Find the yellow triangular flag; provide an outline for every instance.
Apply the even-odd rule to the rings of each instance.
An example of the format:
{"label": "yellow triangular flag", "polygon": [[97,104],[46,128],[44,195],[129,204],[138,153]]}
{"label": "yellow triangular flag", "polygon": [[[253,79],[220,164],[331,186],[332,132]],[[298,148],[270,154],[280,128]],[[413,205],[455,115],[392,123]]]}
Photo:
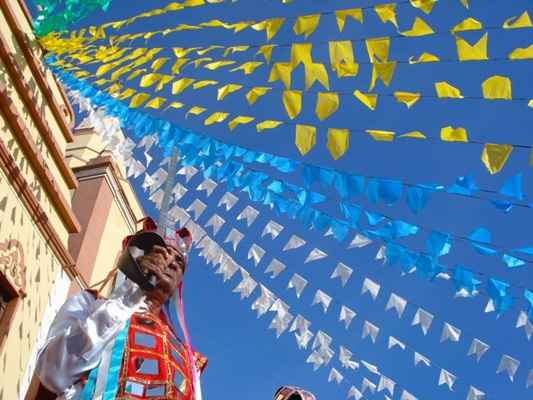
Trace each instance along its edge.
{"label": "yellow triangular flag", "polygon": [[268,19],[260,22],[256,24],[251,25],[251,28],[257,31],[266,30],[267,40],[271,40],[277,33],[283,24],[285,20],[284,18],[274,18],[272,19]]}
{"label": "yellow triangular flag", "polygon": [[243,71],[245,75],[249,75],[253,73],[256,69],[263,65],[263,62],[257,61],[248,61],[237,67],[230,70],[230,72],[235,72],[241,70]]}
{"label": "yellow triangular flag", "polygon": [[457,127],[457,128],[450,126],[442,128],[440,133],[440,137],[442,141],[451,142],[463,142],[468,143],[468,135],[466,129],[462,127]]}
{"label": "yellow triangular flag", "polygon": [[353,49],[351,41],[329,41],[329,53],[331,68],[337,75],[337,77],[356,76],[359,69],[359,64],[355,62],[354,58]]}
{"label": "yellow triangular flag", "polygon": [[526,11],[518,17],[512,17],[506,20],[503,25],[503,28],[507,29],[528,28],[532,28],[533,24],[529,15],[527,11]]}
{"label": "yellow triangular flag", "polygon": [[128,88],[125,91],[120,94],[117,94],[115,97],[119,100],[126,100],[137,92],[134,89]]}
{"label": "yellow triangular flag", "polygon": [[163,57],[156,60],[152,63],[151,68],[154,72],[156,72],[164,66],[169,59],[168,57]]}
{"label": "yellow triangular flag", "polygon": [[528,46],[530,47],[524,48],[517,48],[510,53],[509,55],[509,59],[512,60],[518,60],[533,59],[533,45]]}
{"label": "yellow triangular flag", "polygon": [[295,143],[301,155],[305,155],[315,146],[316,142],[316,127],[307,125],[301,125],[297,124],[295,131]]}
{"label": "yellow triangular flag", "polygon": [[169,108],[180,109],[184,107],[185,105],[184,103],[178,102],[172,102],[166,107],[167,111]]}
{"label": "yellow triangular flag", "polygon": [[172,94],[174,95],[178,95],[180,94],[195,81],[195,79],[189,78],[181,78],[173,83],[172,88]]}
{"label": "yellow triangular flag", "polygon": [[239,90],[242,88],[242,85],[236,84],[230,84],[232,83],[224,85],[217,90],[217,101],[219,101],[223,100],[226,96]]}
{"label": "yellow triangular flag", "polygon": [[301,62],[306,66],[312,64],[312,43],[294,43],[291,47],[291,55],[290,64],[293,69],[297,67]]}
{"label": "yellow triangular flag", "polygon": [[419,99],[420,99],[421,95],[420,93],[404,92],[399,91],[395,91],[394,96],[397,101],[406,105],[409,110]]}
{"label": "yellow triangular flag", "polygon": [[457,36],[456,37],[456,43],[458,58],[461,61],[473,61],[488,60],[488,33],[485,33],[478,42],[473,45],[471,45],[463,39]]}
{"label": "yellow triangular flag", "polygon": [[467,9],[469,9],[469,0],[460,0],[461,4]]}
{"label": "yellow triangular flag", "polygon": [[198,106],[194,106],[190,108],[185,115],[186,119],[190,113],[191,114],[197,116],[201,114],[206,111],[206,109],[202,107]]}
{"label": "yellow triangular flag", "polygon": [[142,88],[150,87],[151,86],[160,80],[162,76],[161,74],[154,73],[150,73],[143,76],[140,81],[139,86]]}
{"label": "yellow triangular flag", "polygon": [[382,81],[385,86],[389,86],[393,77],[396,66],[396,61],[393,62],[377,63],[372,64],[372,72],[371,83],[369,89],[371,91],[373,90],[378,79]]}
{"label": "yellow triangular flag", "polygon": [[322,92],[317,93],[317,99],[315,108],[315,112],[319,120],[322,121],[329,117],[338,110],[339,106],[339,97],[337,93],[333,92],[327,92],[329,93]]}
{"label": "yellow triangular flag", "polygon": [[321,15],[319,14],[312,14],[314,15],[298,16],[293,27],[293,30],[296,35],[304,35],[306,39],[315,31],[319,24]]}
{"label": "yellow triangular flag", "polygon": [[278,80],[282,81],[286,89],[290,89],[292,72],[293,70],[290,63],[284,63],[278,62],[273,64],[272,68],[270,73],[268,82],[274,82]]}
{"label": "yellow triangular flag", "polygon": [[[224,52],[222,56],[226,57],[230,54],[247,51],[250,47],[249,45],[236,45],[238,46],[234,46],[226,47]],[[266,46],[260,46],[262,47],[275,46],[273,45],[268,45]],[[259,50],[256,54],[260,54]]]}
{"label": "yellow triangular flag", "polygon": [[378,96],[377,94],[363,93],[358,90],[354,90],[353,94],[357,99],[371,110],[373,111],[375,110],[377,106]]}
{"label": "yellow triangular flag", "polygon": [[473,18],[469,17],[453,27],[451,31],[452,33],[464,31],[479,30],[483,29],[483,26],[481,22]]}
{"label": "yellow triangular flag", "polygon": [[282,99],[285,109],[290,119],[294,119],[301,111],[302,103],[302,92],[295,90],[287,90],[283,92]]}
{"label": "yellow triangular flag", "polygon": [[327,147],[330,153],[334,160],[337,160],[344,155],[347,150],[349,146],[349,133],[348,129],[337,129],[329,128],[327,135]]}
{"label": "yellow triangular flag", "polygon": [[528,107],[533,108],[533,99],[530,99],[528,103]]}
{"label": "yellow triangular flag", "polygon": [[272,89],[269,87],[254,87],[248,91],[246,95],[247,102],[251,105],[255,104],[258,98],[264,95],[269,91]]}
{"label": "yellow triangular flag", "polygon": [[258,133],[260,133],[268,129],[272,129],[282,125],[282,121],[270,120],[266,120],[256,124],[256,129]]}
{"label": "yellow triangular flag", "polygon": [[193,84],[193,89],[196,90],[209,86],[215,85],[218,84],[218,81],[212,80],[200,80],[202,81],[198,81]]}
{"label": "yellow triangular flag", "polygon": [[485,80],[482,84],[483,97],[486,99],[495,99],[512,100],[512,83],[510,78],[496,75],[495,75]]}
{"label": "yellow triangular flag", "polygon": [[206,64],[203,67],[210,70],[216,70],[222,67],[235,64],[236,62],[237,61],[227,60],[225,61],[217,61]]}
{"label": "yellow triangular flag", "polygon": [[218,49],[222,49],[225,47],[218,45],[211,45],[206,48],[197,50],[196,49],[196,53],[201,56],[202,56],[213,50]]}
{"label": "yellow triangular flag", "polygon": [[419,37],[424,36],[431,35],[435,33],[431,27],[423,20],[419,17],[416,17],[414,21],[411,29],[406,31],[400,32],[401,35],[407,37]]}
{"label": "yellow triangular flag", "polygon": [[501,171],[508,159],[514,147],[510,145],[494,144],[487,143],[485,144],[482,152],[481,159],[483,163],[489,172],[493,175]]}
{"label": "yellow triangular flag", "polygon": [[436,62],[441,61],[439,57],[430,53],[424,52],[417,58],[413,57],[409,57],[409,64],[425,63],[432,62]]}
{"label": "yellow triangular flag", "polygon": [[273,44],[272,44],[270,45],[263,45],[259,47],[259,49],[256,54],[257,55],[262,54],[265,59],[266,62],[269,63],[271,62],[272,51],[274,47],[278,46]]}
{"label": "yellow triangular flag", "polygon": [[367,133],[376,141],[381,141],[392,142],[394,139],[395,133],[391,131],[375,130],[366,130],[366,134]]}
{"label": "yellow triangular flag", "polygon": [[410,138],[421,139],[425,139],[427,138],[422,132],[418,131],[413,131],[406,133],[399,136],[399,138]]}
{"label": "yellow triangular flag", "polygon": [[160,109],[162,105],[166,102],[166,99],[161,97],[156,97],[148,102],[147,104],[146,102],[145,108]]}
{"label": "yellow triangular flag", "polygon": [[217,123],[223,122],[229,115],[229,113],[221,112],[214,112],[204,121],[204,125],[207,126]]}
{"label": "yellow triangular flag", "polygon": [[141,106],[150,96],[149,94],[145,93],[138,93],[133,96],[130,102],[129,107],[130,108],[137,108]]}
{"label": "yellow triangular flag", "polygon": [[253,117],[245,116],[237,116],[237,117],[231,120],[228,124],[229,127],[232,132],[235,128],[237,126],[241,124],[247,124],[255,120],[254,119]]}
{"label": "yellow triangular flag", "polygon": [[385,23],[390,22],[398,29],[398,25],[396,15],[396,3],[388,3],[386,4],[379,4],[374,6],[374,10],[377,15],[381,21],[381,22]]}
{"label": "yellow triangular flag", "polygon": [[354,8],[350,9],[339,10],[335,11],[337,25],[340,32],[344,31],[345,22],[347,17],[350,17],[359,22],[363,24],[363,10],[360,8]]}
{"label": "yellow triangular flag", "polygon": [[380,62],[386,62],[388,59],[390,44],[390,37],[382,37],[378,38],[367,39],[365,41],[368,54],[371,63]]}
{"label": "yellow triangular flag", "polygon": [[308,90],[311,88],[316,81],[320,82],[323,87],[329,90],[329,78],[326,67],[320,63],[314,63],[305,67],[305,89]]}
{"label": "yellow triangular flag", "polygon": [[171,71],[172,73],[177,75],[180,74],[181,70],[181,69],[184,65],[188,63],[189,59],[187,58],[183,58],[181,59],[177,59],[173,66],[172,65]]}
{"label": "yellow triangular flag", "polygon": [[174,78],[172,75],[162,75],[161,79],[158,83],[155,89],[156,92],[158,92],[162,90],[167,84],[171,82]]}
{"label": "yellow triangular flag", "polygon": [[461,93],[459,89],[444,81],[440,81],[442,82],[436,82],[435,84],[435,88],[438,98],[455,98],[462,99],[464,98]]}
{"label": "yellow triangular flag", "polygon": [[410,0],[410,2],[412,6],[421,10],[426,14],[430,14],[437,1],[438,0]]}

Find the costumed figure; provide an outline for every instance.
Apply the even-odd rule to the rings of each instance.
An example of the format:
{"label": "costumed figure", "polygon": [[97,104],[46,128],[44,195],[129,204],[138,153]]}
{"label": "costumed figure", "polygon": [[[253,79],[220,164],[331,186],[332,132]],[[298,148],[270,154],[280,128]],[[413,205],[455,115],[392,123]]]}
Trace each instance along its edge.
{"label": "costumed figure", "polygon": [[275,394],[273,400],[316,400],[315,396],[311,393],[300,388],[287,386],[283,386],[278,389]]}
{"label": "costumed figure", "polygon": [[[70,400],[153,399],[202,400],[199,375],[207,363],[205,358],[192,350],[188,331],[185,322],[182,295],[182,280],[192,239],[190,232],[186,228],[173,232],[170,236],[158,234],[156,224],[148,217],[143,224],[143,230],[124,239],[122,252],[117,267],[126,277],[123,283],[116,286],[109,299],[100,298],[98,291],[82,291],[67,300],[58,313],[50,329],[48,337],[38,356],[36,371],[42,384],[61,399]],[[178,338],[178,327],[183,332],[183,341]],[[108,280],[116,274],[110,273]]]}

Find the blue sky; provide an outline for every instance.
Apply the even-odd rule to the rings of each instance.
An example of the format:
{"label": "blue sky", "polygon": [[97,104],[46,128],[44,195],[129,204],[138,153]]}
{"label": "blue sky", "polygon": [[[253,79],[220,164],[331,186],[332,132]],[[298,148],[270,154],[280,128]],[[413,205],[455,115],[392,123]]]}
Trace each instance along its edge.
{"label": "blue sky", "polygon": [[[269,399],[280,384],[292,384],[307,388],[323,400],[344,399],[349,386],[326,382],[331,365],[335,367],[358,388],[364,376],[377,384],[377,378],[362,367],[355,373],[342,369],[337,359],[339,344],[350,348],[357,360],[363,359],[378,366],[381,372],[421,399],[465,399],[470,384],[486,393],[488,399],[533,399],[533,387],[525,389],[526,377],[533,365],[533,350],[522,329],[514,329],[518,313],[525,305],[519,287],[512,292],[518,299],[512,309],[500,317],[483,312],[488,297],[454,299],[451,283],[440,280],[430,282],[414,275],[402,276],[398,266],[389,266],[373,260],[379,245],[347,250],[350,238],[340,243],[272,211],[266,206],[251,204],[262,213],[250,228],[235,218],[250,201],[244,193],[234,192],[241,199],[229,213],[216,205],[226,189],[222,183],[209,198],[194,189],[204,180],[198,174],[188,184],[180,176],[179,180],[191,190],[178,204],[185,208],[197,197],[209,206],[198,222],[203,225],[215,212],[227,221],[214,238],[221,244],[232,227],[246,234],[235,253],[227,243],[223,248],[257,279],[289,304],[294,315],[300,313],[312,322],[311,331],[323,330],[333,337],[336,354],[333,363],[315,372],[305,361],[310,351],[298,350],[293,334],[285,333],[278,339],[269,327],[273,312],[258,319],[249,307],[259,294],[258,290],[243,302],[231,291],[239,281],[237,275],[226,284],[193,252],[186,284],[186,300],[190,327],[196,347],[210,359],[204,378],[204,390],[206,399]],[[388,177],[412,183],[429,182],[452,184],[457,177],[472,174],[480,188],[497,191],[509,177],[523,172],[527,203],[532,203],[532,170],[528,164],[529,150],[515,149],[502,172],[492,177],[480,161],[482,145],[443,143],[437,140],[376,142],[361,132],[365,129],[391,130],[401,133],[417,129],[437,139],[441,127],[449,125],[466,127],[472,141],[530,145],[533,110],[523,101],[485,101],[478,99],[451,101],[422,98],[410,111],[390,97],[381,98],[376,112],[366,109],[352,96],[343,94],[339,111],[321,124],[314,115],[315,94],[322,89],[316,84],[304,98],[303,111],[295,121],[319,126],[316,147],[303,158],[294,147],[294,126],[287,126],[258,135],[250,124],[230,132],[226,123],[205,127],[202,123],[206,116],[184,118],[184,110],[153,114],[226,142],[366,176]],[[397,8],[400,30],[409,29],[415,16],[421,16],[439,34],[421,38],[392,38],[390,60],[405,60],[424,51],[438,54],[444,60],[456,59],[455,42],[448,29],[469,16],[482,21],[489,33],[489,57],[500,61],[461,63],[453,62],[413,65],[400,63],[389,88],[379,83],[375,92],[389,94],[398,89],[433,95],[433,82],[445,80],[461,88],[466,97],[481,97],[481,82],[495,74],[511,77],[514,98],[533,98],[531,61],[501,61],[513,48],[531,46],[531,30],[504,31],[496,28],[507,18],[532,9],[529,1],[487,2],[472,0],[468,11],[456,0],[441,0],[427,17],[404,1]],[[271,43],[313,42],[313,60],[328,64],[327,40],[353,40],[356,60],[362,62],[358,77],[338,79],[330,72],[331,91],[348,92],[368,90],[370,67],[362,38],[397,35],[392,25],[380,23],[372,9],[366,8],[364,25],[349,20],[343,33],[339,33],[332,13],[324,15],[317,31],[307,40],[292,33],[293,16],[377,4],[381,2],[295,0],[286,6],[277,1],[255,0],[200,7],[138,22],[125,29],[124,33],[159,29],[182,23],[195,24],[215,18],[232,21],[284,16],[289,20]],[[361,194],[351,199],[367,209],[428,228],[465,236],[481,225],[493,233],[493,242],[508,249],[531,245],[531,208],[516,207],[506,215],[487,201],[437,192],[423,211],[417,216],[406,207],[405,196],[392,206],[370,204]],[[188,90],[174,100],[206,107],[210,112],[223,111],[265,119],[287,119],[280,100],[282,87],[277,81],[272,91],[251,108],[244,99],[244,90],[217,103],[215,87],[196,91]],[[463,264],[476,271],[524,287],[533,288],[532,263],[510,270],[498,258],[478,255],[467,242],[455,240],[451,252],[440,260],[447,265]],[[171,48],[209,45],[266,44],[264,33],[247,30],[238,34],[219,29],[207,29],[200,32],[184,31],[146,42],[147,46]],[[270,69],[263,66],[250,76],[187,66],[182,76],[265,87]],[[93,13],[80,27],[119,19],[168,3],[160,0],[150,2],[114,0],[107,13]],[[326,127],[351,128],[350,149],[339,161],[333,161],[326,148]],[[396,337],[433,361],[433,368],[413,367],[413,351],[386,348],[389,334]],[[522,363],[512,384],[504,374],[495,374],[502,353],[510,355]],[[410,324],[419,305],[436,316],[428,336]],[[408,305],[402,319],[384,309],[391,291],[407,299]],[[328,278],[339,260],[355,270],[346,287]],[[479,363],[466,355],[472,339],[477,337],[492,347]],[[459,343],[439,343],[443,322],[449,322],[463,331]],[[286,286],[294,271],[310,281],[300,300]],[[311,303],[318,287],[335,298],[327,315]],[[377,300],[359,294],[365,276],[383,285]],[[361,326],[366,319],[381,328],[376,344],[361,339]],[[359,313],[348,331],[337,321],[342,303]],[[286,227],[277,239],[261,238],[262,229],[271,218]],[[439,368],[444,368],[458,377],[453,393],[438,384]],[[289,267],[274,280],[263,272],[274,256]],[[256,268],[247,257],[248,248],[255,242],[268,252]],[[339,199],[333,189],[313,188],[328,196],[321,209],[334,213]],[[307,246],[288,252],[280,251],[293,233],[307,240]],[[316,246],[329,254],[321,260],[304,265],[305,256]],[[138,179],[134,182],[147,212],[156,213]],[[423,249],[427,231],[405,242],[414,248]],[[273,61],[288,61],[289,47],[274,49]],[[293,76],[293,88],[303,88],[303,72],[300,66]],[[240,62],[252,59],[253,51],[229,57]],[[467,32],[461,35],[473,43],[481,37],[481,32]],[[283,178],[302,186],[301,178],[291,175]],[[367,394],[368,399],[383,399],[383,393]],[[144,47],[143,41],[135,41],[132,47]],[[212,58],[221,59],[221,54],[213,52]],[[168,90],[159,95],[171,97]]]}

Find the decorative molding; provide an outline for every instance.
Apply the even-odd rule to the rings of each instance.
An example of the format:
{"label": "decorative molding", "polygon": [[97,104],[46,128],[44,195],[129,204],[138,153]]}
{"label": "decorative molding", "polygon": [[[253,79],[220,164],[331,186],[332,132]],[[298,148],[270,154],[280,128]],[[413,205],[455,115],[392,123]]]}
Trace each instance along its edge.
{"label": "decorative molding", "polygon": [[24,261],[24,252],[22,244],[18,240],[12,239],[7,239],[0,243],[0,272],[2,272],[6,278],[12,282],[21,295],[25,294],[26,286],[26,272],[27,268]]}

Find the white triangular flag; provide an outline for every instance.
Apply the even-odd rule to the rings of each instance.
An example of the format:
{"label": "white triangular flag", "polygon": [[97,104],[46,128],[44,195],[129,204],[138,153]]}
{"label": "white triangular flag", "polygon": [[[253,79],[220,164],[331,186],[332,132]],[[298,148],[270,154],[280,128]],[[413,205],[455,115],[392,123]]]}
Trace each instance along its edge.
{"label": "white triangular flag", "polygon": [[363,325],[362,332],[362,339],[365,339],[369,335],[373,343],[375,343],[378,335],[379,333],[379,327],[376,326],[368,321],[365,321]]}
{"label": "white triangular flag", "polygon": [[295,335],[297,343],[299,349],[307,349],[307,347],[310,341],[313,337],[314,335],[311,331],[307,330],[301,333],[295,332]]}
{"label": "white triangular flag", "polygon": [[324,237],[333,236],[334,234],[334,233],[331,227],[329,228],[328,229],[324,235]]}
{"label": "white triangular flag", "polygon": [[257,286],[257,282],[251,278],[250,274],[245,270],[241,268],[240,270],[242,279],[240,283],[233,290],[234,293],[239,293],[241,297],[241,300],[250,296],[253,292]]}
{"label": "white triangular flag", "polygon": [[273,329],[276,330],[276,337],[279,338],[283,332],[287,330],[294,316],[287,312],[281,313],[278,312],[271,322],[269,328],[269,329]]}
{"label": "white triangular flag", "polygon": [[361,360],[361,364],[370,372],[377,375],[381,375],[379,370],[377,366],[370,363],[364,360]]}
{"label": "white triangular flag", "polygon": [[490,313],[495,311],[495,307],[494,303],[492,299],[489,299],[484,310],[485,313]]}
{"label": "white triangular flag", "polygon": [[253,259],[254,265],[256,266],[259,264],[265,253],[265,250],[256,244],[252,244],[248,252],[247,258],[249,259]]}
{"label": "white triangular flag", "polygon": [[467,398],[466,400],[484,400],[486,399],[485,395],[486,397],[485,393],[476,388],[470,385],[468,393]]}
{"label": "white triangular flag", "polygon": [[127,173],[127,178],[129,178],[133,176],[134,179],[138,178],[146,169],[144,165],[140,162],[137,160],[133,160],[135,161],[131,162],[128,168]]}
{"label": "white triangular flag", "polygon": [[532,335],[533,335],[533,323],[529,320],[528,315],[525,311],[521,311],[519,314],[516,324],[516,328],[519,328],[524,327],[525,332],[528,340],[530,340]]}
{"label": "white triangular flag", "polygon": [[375,282],[368,278],[365,278],[362,285],[361,295],[365,294],[367,291],[371,296],[374,301],[375,300],[379,294],[379,293],[381,286]]}
{"label": "white triangular flag", "polygon": [[318,348],[329,348],[332,342],[332,338],[329,335],[322,331],[318,331],[315,337],[312,348],[314,350]]}
{"label": "white triangular flag", "polygon": [[399,318],[401,319],[407,304],[407,301],[403,298],[399,296],[394,293],[391,293],[387,304],[385,310],[387,311],[391,309],[395,309]]}
{"label": "white triangular flag", "polygon": [[161,205],[163,200],[164,195],[164,191],[160,189],[159,189],[153,193],[149,198],[155,205],[155,206],[157,209],[161,209]]}
{"label": "white triangular flag", "polygon": [[482,356],[489,350],[490,346],[487,344],[483,342],[478,339],[473,339],[467,355],[469,356],[471,355],[475,355],[478,362],[479,362]]}
{"label": "white triangular flag", "polygon": [[160,168],[151,176],[152,180],[152,184],[150,186],[150,193],[152,193],[156,190],[161,187],[167,178],[168,174],[167,171],[166,171],[161,168]]}
{"label": "white triangular flag", "polygon": [[219,269],[215,272],[223,275],[223,281],[226,282],[233,277],[234,274],[239,270],[239,266],[238,265],[233,259],[229,258],[228,258],[220,264]]}
{"label": "white triangular flag", "polygon": [[216,182],[208,178],[209,179],[206,179],[198,185],[196,189],[197,191],[201,191],[205,190],[206,192],[207,197],[209,197],[213,192],[216,188],[218,186]]}
{"label": "white triangular flag", "polygon": [[394,337],[393,336],[389,336],[388,345],[388,349],[390,349],[396,346],[398,346],[403,350],[405,350],[406,346],[406,345]]}
{"label": "white triangular flag", "polygon": [[520,361],[517,360],[509,356],[504,354],[501,359],[498,367],[496,373],[498,374],[503,371],[507,372],[508,375],[511,382],[515,381],[514,380],[514,376],[520,365]]}
{"label": "white triangular flag", "polygon": [[385,246],[381,246],[376,254],[375,259],[376,260],[383,260],[383,264],[384,263],[387,261],[386,254],[386,250]]}
{"label": "white triangular flag", "polygon": [[414,365],[417,366],[420,362],[424,363],[427,367],[430,367],[431,365],[431,361],[426,357],[417,352],[414,352]]}
{"label": "white triangular flag", "polygon": [[267,268],[266,267],[265,273],[272,273],[271,278],[275,278],[286,268],[285,264],[284,264],[275,258],[270,262],[270,263]]}
{"label": "white triangular flag", "polygon": [[306,358],[306,363],[309,363],[313,364],[313,370],[315,371],[319,369],[324,363],[323,359],[318,352],[314,351],[308,356],[307,360]]}
{"label": "white triangular flag", "polygon": [[[284,302],[280,299],[279,298],[274,301],[274,302],[270,308],[269,311],[274,312],[281,316],[285,316],[284,315],[289,313],[289,311],[288,311],[290,307]],[[292,317],[291,320],[292,322]]]}
{"label": "white triangular flag", "polygon": [[438,383],[439,386],[445,384],[447,385],[450,391],[453,391],[453,386],[456,380],[456,376],[452,374],[448,371],[441,369],[441,370]]}
{"label": "white triangular flag", "polygon": [[365,377],[364,379],[363,377],[361,389],[362,394],[364,394],[367,389],[372,393],[374,394],[376,390],[377,386],[372,382]]}
{"label": "white triangular flag", "polygon": [[284,227],[276,222],[272,220],[270,220],[265,226],[262,233],[261,237],[263,237],[266,235],[270,235],[272,239],[276,239],[279,234],[280,234]]}
{"label": "white triangular flag", "polygon": [[347,399],[353,398],[353,399],[357,400],[361,400],[363,398],[363,394],[356,388],[357,387],[351,386],[349,390],[347,395]]}
{"label": "white triangular flag", "polygon": [[458,342],[460,339],[461,334],[461,330],[457,328],[446,322],[445,321],[443,328],[442,334],[440,339],[441,343],[447,340],[449,340],[453,342]]}
{"label": "white triangular flag", "polygon": [[293,321],[289,331],[293,332],[297,330],[301,333],[308,331],[311,324],[311,323],[302,316],[301,315],[297,315]]}
{"label": "white triangular flag", "polygon": [[159,166],[166,166],[168,165],[170,161],[170,157],[164,157],[159,164]]}
{"label": "white triangular flag", "polygon": [[262,285],[260,285],[261,294],[252,305],[251,309],[257,312],[257,317],[259,318],[266,313],[277,299],[277,297],[268,289]]}
{"label": "white triangular flag", "polygon": [[174,196],[174,201],[177,202],[187,193],[188,189],[184,187],[181,183],[177,182],[172,191],[172,195]]}
{"label": "white triangular flag", "polygon": [[419,400],[416,397],[407,391],[405,390],[403,390],[400,400]]}
{"label": "white triangular flag", "polygon": [[233,247],[234,252],[236,252],[237,247],[240,242],[244,236],[243,234],[234,228],[233,227],[225,239],[224,243],[231,243]]}
{"label": "white triangular flag", "polygon": [[378,383],[377,391],[380,392],[384,390],[387,390],[390,394],[392,396],[394,395],[395,381],[391,380],[390,378],[386,377],[382,374]]}
{"label": "white triangular flag", "polygon": [[533,386],[533,369],[529,371],[528,377],[526,383],[526,389],[527,389],[531,386]]}
{"label": "white triangular flag", "polygon": [[356,315],[354,311],[347,307],[343,305],[341,307],[339,318],[339,322],[344,322],[346,330],[347,329],[348,329],[353,319]]}
{"label": "white triangular flag", "polygon": [[318,260],[323,258],[327,256],[327,254],[321,250],[317,248],[314,248],[308,255],[304,263],[306,263]]}
{"label": "white triangular flag", "polygon": [[321,304],[323,308],[324,313],[328,313],[327,312],[332,300],[332,298],[321,290],[319,289],[318,289],[315,294],[312,304],[313,305],[317,304]]}
{"label": "white triangular flag", "polygon": [[183,167],[176,173],[179,175],[184,175],[186,178],[186,182],[188,183],[192,177],[198,173],[198,171],[195,167],[191,166],[185,166],[187,167]]}
{"label": "white triangular flag", "polygon": [[225,222],[225,220],[221,217],[216,214],[213,214],[213,215],[207,222],[205,226],[206,228],[208,227],[212,227],[213,233],[213,235],[216,235],[221,228]]}
{"label": "white triangular flag", "polygon": [[353,270],[352,269],[341,262],[339,262],[336,267],[329,279],[333,279],[339,277],[341,281],[342,286],[344,287],[352,274]]}
{"label": "white triangular flag", "polygon": [[137,148],[145,147],[145,151],[149,151],[153,145],[154,144],[156,143],[156,139],[155,135],[146,135],[141,139],[137,145]]}
{"label": "white triangular flag", "polygon": [[320,355],[324,362],[324,365],[328,365],[335,353],[331,348],[327,347],[321,347],[316,350]]}
{"label": "white triangular flag", "polygon": [[229,192],[226,192],[220,199],[217,206],[218,207],[224,206],[226,210],[227,211],[231,210],[238,200],[238,197]]}
{"label": "white triangular flag", "polygon": [[359,368],[359,364],[355,361],[351,359],[353,355],[351,351],[342,346],[340,346],[339,351],[339,360],[344,368],[349,369],[355,370]]}
{"label": "white triangular flag", "polygon": [[248,227],[250,227],[256,219],[259,214],[257,210],[250,206],[246,206],[242,211],[237,217],[237,220],[241,220],[245,219]]}
{"label": "white triangular flag", "polygon": [[306,241],[299,237],[295,235],[292,235],[289,239],[285,246],[284,246],[282,250],[286,251],[298,248],[305,245]]}
{"label": "white triangular flag", "polygon": [[194,215],[194,219],[197,221],[202,214],[205,210],[206,208],[206,204],[205,204],[201,201],[199,199],[195,199],[189,206],[186,210],[188,212],[192,212]]}
{"label": "white triangular flag", "polygon": [[152,176],[145,172],[144,179],[142,186],[143,191],[147,191],[154,183],[154,178],[153,180]]}
{"label": "white triangular flag", "polygon": [[328,383],[329,382],[335,381],[339,386],[343,379],[343,375],[334,368],[332,368],[329,375],[328,379]]}
{"label": "white triangular flag", "polygon": [[288,284],[288,289],[290,289],[294,288],[297,296],[299,299],[308,282],[306,279],[295,273],[291,278]]}
{"label": "white triangular flag", "polygon": [[434,316],[420,307],[416,312],[411,325],[415,326],[419,324],[425,336],[428,332],[432,323]]}
{"label": "white triangular flag", "polygon": [[366,246],[372,243],[372,240],[360,234],[356,234],[349,246],[348,249],[355,248],[361,248]]}
{"label": "white triangular flag", "polygon": [[149,166],[152,160],[152,157],[146,152],[144,152],[144,154],[146,161],[146,167],[150,167]]}

